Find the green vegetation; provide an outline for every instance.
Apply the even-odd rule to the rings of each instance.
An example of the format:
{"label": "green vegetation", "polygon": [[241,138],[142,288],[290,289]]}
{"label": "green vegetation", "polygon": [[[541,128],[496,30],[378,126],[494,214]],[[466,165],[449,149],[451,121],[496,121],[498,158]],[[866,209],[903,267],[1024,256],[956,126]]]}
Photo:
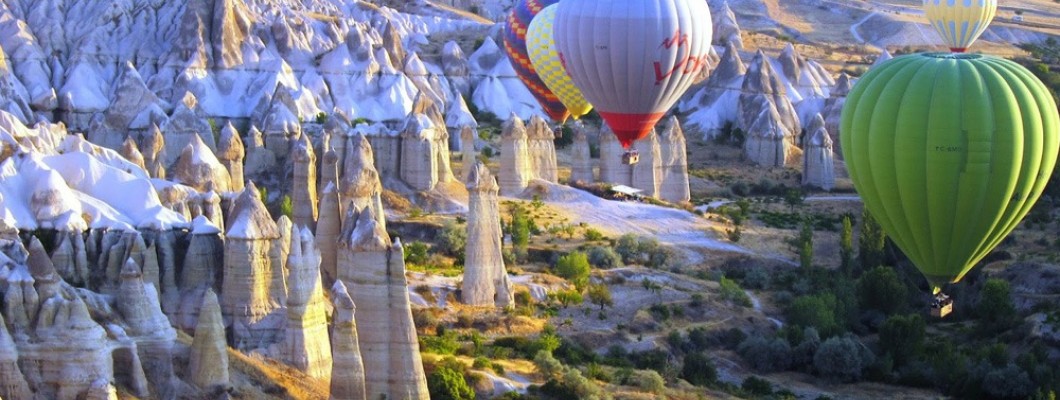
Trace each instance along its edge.
{"label": "green vegetation", "polygon": [[584,290],[589,282],[590,267],[588,259],[584,253],[578,252],[573,252],[559,258],[555,268],[556,275],[568,280],[580,291]]}
{"label": "green vegetation", "polygon": [[475,400],[475,394],[465,379],[463,374],[449,366],[439,366],[427,377],[428,387],[431,399],[450,400]]}

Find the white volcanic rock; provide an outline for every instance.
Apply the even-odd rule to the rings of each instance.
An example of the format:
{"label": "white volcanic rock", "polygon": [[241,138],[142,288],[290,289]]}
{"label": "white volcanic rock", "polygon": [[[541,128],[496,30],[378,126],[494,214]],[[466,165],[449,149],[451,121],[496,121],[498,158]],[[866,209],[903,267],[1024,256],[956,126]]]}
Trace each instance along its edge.
{"label": "white volcanic rock", "polygon": [[294,224],[315,229],[318,214],[317,203],[317,158],[307,135],[303,135],[293,146],[291,153],[293,164],[293,171],[292,186],[290,191],[293,207],[292,218]]}
{"label": "white volcanic rock", "polygon": [[244,184],[244,179],[243,166],[246,153],[241,138],[230,120],[222,130],[218,142],[216,155],[220,162],[229,173],[231,185],[230,190],[234,192],[242,191]]}
{"label": "white volcanic rock", "polygon": [[586,133],[586,128],[582,123],[578,122],[574,128],[574,138],[572,146],[571,176],[570,178],[571,182],[578,182],[589,183],[594,182],[594,177],[591,156],[591,152]]}
{"label": "white volcanic rock", "polygon": [[788,90],[797,94],[799,98],[791,100],[795,102],[802,100],[826,98],[829,93],[829,88],[835,84],[830,74],[818,63],[801,56],[796,50],[793,44],[788,43],[775,61],[780,66],[778,70],[782,75]]}
{"label": "white volcanic rock", "polygon": [[541,108],[524,84],[519,80],[511,63],[492,37],[487,36],[481,46],[468,58],[469,74],[473,82],[473,89],[471,100],[480,110],[489,112],[497,116],[516,115],[523,119],[527,119],[534,115],[543,115]]}
{"label": "white volcanic rock", "polygon": [[204,389],[219,385],[227,385],[229,381],[228,359],[227,348],[225,341],[225,327],[219,303],[216,295],[212,289],[208,289],[202,298],[198,321],[194,333],[188,369],[189,381],[193,384]]}
{"label": "white volcanic rock", "polygon": [[623,164],[622,157],[626,151],[622,146],[613,133],[610,127],[603,123],[599,135],[599,146],[600,150],[599,167],[599,181],[606,183],[626,185],[632,185],[632,169],[630,165]]}
{"label": "white volcanic rock", "polygon": [[214,154],[212,150],[201,141],[198,135],[194,135],[181,152],[179,157],[168,174],[174,182],[180,183],[205,192],[207,184],[212,182],[215,189],[222,191],[229,191],[231,187],[231,179],[227,170]]}
{"label": "white volcanic rock", "polygon": [[[759,50],[748,67],[741,89],[738,111],[739,115],[739,127],[750,136],[757,132],[750,128],[753,124],[765,110],[767,102],[776,109],[778,120],[792,135],[786,138],[794,145],[794,137],[793,133],[801,131],[801,125],[791,100],[787,96],[788,92],[785,84],[775,71],[769,59]],[[768,102],[760,101],[764,98],[768,99]]]}
{"label": "white volcanic rock", "polygon": [[500,214],[497,198],[499,187],[484,163],[477,163],[468,178],[467,187],[469,194],[469,210],[467,220],[467,245],[465,251],[465,265],[462,286],[462,301],[466,304],[478,306],[490,306],[505,307],[513,303],[513,293],[504,264],[501,248],[503,235],[500,223]]}
{"label": "white volcanic rock", "polygon": [[181,309],[181,317],[177,319],[179,328],[189,330],[194,329],[198,316],[198,307],[201,302],[201,294],[206,288],[216,291],[220,289],[224,273],[224,255],[225,247],[220,228],[213,224],[202,215],[193,221],[193,228],[181,270],[180,281],[182,303],[186,301],[190,301],[190,306],[182,304]]}
{"label": "white volcanic rock", "polygon": [[842,110],[849,92],[853,85],[853,79],[844,73],[841,73],[834,88],[821,113],[825,121],[825,129],[830,136],[834,145],[834,153],[838,158],[842,159],[842,153],[839,138],[839,131],[841,123]]}
{"label": "white volcanic rock", "polygon": [[678,105],[678,109],[684,112],[690,112],[688,118],[689,124],[696,127],[704,133],[705,138],[712,139],[718,136],[727,126],[737,121],[738,117],[738,101],[746,72],[746,68],[739,54],[739,50],[734,43],[728,42],[719,62],[702,88]]}
{"label": "white volcanic rock", "polygon": [[0,397],[11,399],[25,399],[32,398],[32,393],[23,373],[19,368],[17,363],[19,358],[18,350],[4,322],[4,318],[0,314]]}
{"label": "white volcanic rock", "polygon": [[112,101],[104,113],[103,132],[92,132],[100,135],[96,137],[91,137],[94,142],[108,148],[117,149],[126,133],[132,126],[134,121],[145,126],[137,127],[142,129],[147,127],[145,123],[150,123],[156,114],[166,108],[166,104],[155,95],[146,85],[143,79],[133,64],[127,61],[122,67],[121,75],[117,79],[112,96]]}
{"label": "white volcanic rock", "polygon": [[365,370],[363,361],[361,356],[357,324],[355,316],[356,307],[345,285],[341,280],[337,280],[331,290],[331,297],[335,310],[331,332],[332,368],[330,395],[331,400],[360,399],[365,399]]}
{"label": "white volcanic rock", "polygon": [[456,94],[462,99],[471,95],[469,75],[470,71],[467,58],[459,45],[453,41],[449,41],[443,46],[441,56],[441,62],[444,73],[449,80],[451,86]]}
{"label": "white volcanic rock", "polygon": [[329,340],[326,312],[326,301],[324,297],[320,267],[321,255],[314,242],[314,238],[309,230],[295,225],[296,232],[292,235],[287,265],[290,272],[287,281],[288,294],[286,303],[287,313],[286,333],[283,342],[279,344],[276,352],[279,359],[312,377],[326,380],[332,376],[332,352]]}
{"label": "white volcanic rock", "polygon": [[818,187],[830,191],[835,185],[835,172],[832,145],[832,141],[825,127],[825,122],[821,115],[817,114],[810,125],[804,145],[803,177],[802,181],[803,185]]}
{"label": "white volcanic rock", "polygon": [[659,189],[662,178],[662,172],[661,163],[662,161],[661,150],[657,135],[654,128],[646,138],[634,142],[633,147],[640,154],[640,161],[629,166],[621,165],[631,169],[631,182],[627,185],[643,190],[643,194],[648,197],[658,198]]}
{"label": "white volcanic rock", "polygon": [[383,208],[381,200],[382,188],[380,176],[374,165],[374,149],[366,137],[360,134],[353,135],[345,146],[345,160],[341,180],[339,196],[339,208],[340,216],[344,215],[350,209],[372,208],[374,213],[380,218],[376,221],[385,227]]}
{"label": "white volcanic rock", "polygon": [[436,143],[436,136],[440,134],[432,121],[423,114],[410,116],[401,135],[402,142],[401,149],[402,158],[401,173],[401,179],[416,191],[429,191],[437,185],[439,173],[435,147]]}
{"label": "white volcanic rock", "polygon": [[286,156],[290,146],[290,141],[300,136],[302,132],[300,119],[290,90],[285,86],[278,86],[275,90],[272,100],[264,119],[261,123],[266,148],[271,151],[278,157],[282,158]]}
{"label": "white volcanic rock", "polygon": [[246,155],[244,169],[245,177],[253,177],[271,173],[274,169],[277,163],[275,154],[271,151],[265,148],[264,140],[261,131],[252,125],[247,134]]}
{"label": "white volcanic rock", "polygon": [[477,137],[477,133],[471,126],[465,125],[461,127],[460,131],[462,160],[462,166],[461,177],[465,183],[466,183],[472,169],[476,163],[478,154],[475,147],[475,141]]}
{"label": "white volcanic rock", "polygon": [[767,167],[780,167],[784,166],[792,148],[787,137],[792,135],[783,124],[781,118],[774,105],[763,95],[759,95],[764,108],[751,125],[745,144],[745,152],[750,160],[759,165]]}
{"label": "white volcanic rock", "polygon": [[740,28],[735,16],[727,1],[722,1],[719,8],[712,10],[713,32],[713,40],[716,44],[725,45],[731,44],[737,48],[742,49],[743,45]]}
{"label": "white volcanic rock", "polygon": [[162,179],[166,178],[166,169],[165,140],[161,131],[157,125],[152,125],[147,131],[143,137],[141,145],[141,152],[144,158],[144,164],[148,175],[153,178]]}
{"label": "white volcanic rock", "polygon": [[878,55],[872,65],[869,69],[875,68],[876,67],[893,58],[890,52],[884,47],[880,55]]}
{"label": "white volcanic rock", "polygon": [[429,395],[420,357],[417,335],[413,325],[403,258],[390,255],[404,253],[399,241],[391,242],[390,237],[378,222],[373,210],[369,208],[350,212],[345,220],[339,247],[338,272],[339,278],[346,286],[352,288],[353,301],[360,306],[357,315],[357,330],[365,371],[365,383],[367,398],[379,398],[428,399]]}
{"label": "white volcanic rock", "polygon": [[[472,114],[466,102],[462,96],[455,96],[446,112],[445,125],[450,128],[462,128],[466,126],[474,128],[478,127],[478,122]],[[461,151],[465,145],[474,147],[474,142],[469,143],[464,142],[462,137],[457,135],[453,135],[450,140],[450,149],[454,151]]]}
{"label": "white volcanic rock", "polygon": [[672,116],[667,122],[666,126],[659,138],[661,150],[661,181],[659,185],[659,198],[668,202],[680,203],[690,201],[690,193],[685,136],[676,116]]}
{"label": "white volcanic rock", "polygon": [[527,131],[521,119],[513,113],[508,121],[504,123],[501,139],[500,172],[499,176],[500,194],[504,196],[519,196],[527,187],[534,174],[529,157],[528,140]]}
{"label": "white volcanic rock", "polygon": [[251,181],[233,202],[225,238],[224,276],[222,282],[221,305],[226,321],[231,321],[235,348],[244,349],[260,348],[276,342],[283,325],[283,316],[278,313],[285,293],[275,293],[273,282],[276,274],[281,274],[279,252],[273,249],[275,241],[280,238],[279,229],[266,210],[256,186]]}
{"label": "white volcanic rock", "polygon": [[83,285],[87,284],[89,276],[89,268],[84,239],[81,232],[57,232],[60,237],[59,242],[51,256],[51,260],[60,276],[67,282],[73,285]]}
{"label": "white volcanic rock", "polygon": [[318,239],[317,243],[321,254],[321,271],[327,283],[334,282],[337,278],[336,266],[337,250],[337,244],[341,227],[341,217],[338,190],[334,183],[329,182],[323,191],[319,207],[320,219],[316,227],[315,235]]}
{"label": "white volcanic rock", "polygon": [[126,138],[118,152],[126,159],[144,171],[145,177],[147,173],[144,156],[137,147],[135,141],[131,136]]}
{"label": "white volcanic rock", "polygon": [[558,183],[558,171],[556,157],[556,152],[554,142],[555,137],[553,132],[546,122],[540,116],[534,115],[531,118],[527,127],[527,150],[534,178],[541,179],[553,183]]}
{"label": "white volcanic rock", "polygon": [[162,129],[166,138],[165,142],[166,156],[165,162],[167,166],[173,163],[187,145],[193,141],[193,137],[197,136],[202,143],[213,152],[216,148],[211,126],[207,120],[204,113],[199,106],[199,101],[194,94],[187,92],[174,110],[169,121]]}

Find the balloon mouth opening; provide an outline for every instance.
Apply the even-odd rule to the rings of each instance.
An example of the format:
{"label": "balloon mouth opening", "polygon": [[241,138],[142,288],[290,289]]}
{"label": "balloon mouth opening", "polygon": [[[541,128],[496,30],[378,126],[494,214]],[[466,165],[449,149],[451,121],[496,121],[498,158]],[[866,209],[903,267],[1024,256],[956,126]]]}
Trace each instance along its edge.
{"label": "balloon mouth opening", "polygon": [[953,53],[965,53],[967,50],[967,48],[950,48],[950,51]]}
{"label": "balloon mouth opening", "polygon": [[972,54],[960,52],[935,52],[933,53],[923,53],[923,56],[931,58],[944,59],[972,60],[982,58],[982,56],[978,54]]}

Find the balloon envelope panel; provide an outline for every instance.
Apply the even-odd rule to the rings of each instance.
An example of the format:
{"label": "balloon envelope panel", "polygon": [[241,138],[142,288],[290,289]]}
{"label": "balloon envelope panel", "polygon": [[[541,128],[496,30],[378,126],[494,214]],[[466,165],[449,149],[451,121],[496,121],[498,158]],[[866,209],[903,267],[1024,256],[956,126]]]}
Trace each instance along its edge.
{"label": "balloon envelope panel", "polygon": [[899,56],[873,69],[857,82],[844,105],[840,130],[843,154],[851,177],[868,210],[934,287],[959,280],[1013,230],[1040,196],[1057,161],[1059,120],[1055,103],[1047,88],[1022,66],[1008,60],[978,55],[930,53]]}
{"label": "balloon envelope panel", "polygon": [[587,113],[592,109],[591,105],[583,96],[563,67],[556,50],[553,33],[556,5],[551,5],[542,10],[530,23],[526,37],[527,47],[530,59],[539,77],[564,105],[573,117],[577,118]]}
{"label": "balloon envelope panel", "polygon": [[654,125],[688,88],[707,63],[712,32],[711,16],[704,0],[563,0],[557,7],[554,31],[557,51],[568,74],[587,100],[594,106],[626,147],[634,141],[647,135]]}
{"label": "balloon envelope panel", "polygon": [[555,95],[542,81],[536,72],[528,56],[526,37],[528,27],[534,17],[547,6],[557,3],[560,0],[521,0],[516,3],[508,17],[504,32],[504,49],[510,60],[519,78],[523,82],[538,101],[547,115],[556,122],[564,122],[568,115],[565,107]]}
{"label": "balloon envelope panel", "polygon": [[997,0],[923,0],[924,12],[931,24],[940,35],[951,50],[963,52],[984,32],[996,14]]}

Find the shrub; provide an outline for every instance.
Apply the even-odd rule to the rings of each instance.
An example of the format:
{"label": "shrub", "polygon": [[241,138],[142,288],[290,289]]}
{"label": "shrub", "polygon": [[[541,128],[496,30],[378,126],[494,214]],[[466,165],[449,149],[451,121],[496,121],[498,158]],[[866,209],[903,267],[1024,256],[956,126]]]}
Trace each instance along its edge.
{"label": "shrub", "polygon": [[622,266],[622,257],[609,247],[594,246],[587,249],[587,256],[590,264],[598,268],[608,269]]}
{"label": "shrub", "polygon": [[491,369],[493,364],[488,358],[482,357],[476,357],[473,362],[472,368],[479,369]]}
{"label": "shrub", "polygon": [[428,389],[430,394],[430,398],[444,400],[475,400],[475,394],[461,373],[447,366],[440,366],[427,377]]}
{"label": "shrub", "polygon": [[871,269],[858,279],[857,286],[860,306],[864,309],[877,310],[887,315],[900,311],[906,307],[906,288],[899,278],[894,268],[882,266],[878,266]]}
{"label": "shrub", "polygon": [[696,352],[687,355],[684,360],[680,374],[681,378],[696,386],[705,386],[714,384],[717,379],[717,370],[710,358],[701,352]]}
{"label": "shrub", "polygon": [[773,389],[772,384],[768,381],[753,375],[746,378],[741,385],[741,389],[756,397],[768,396],[773,394]]}
{"label": "shrub", "polygon": [[584,300],[582,294],[576,290],[558,290],[548,294],[548,297],[553,300],[558,301],[564,306],[568,306],[582,303]]}
{"label": "shrub", "polygon": [[979,318],[979,329],[984,334],[990,334],[1002,331],[1010,327],[1014,323],[1015,309],[1010,293],[1010,286],[1008,282],[1000,279],[993,278],[986,281],[980,294],[980,299],[975,308],[976,314]]}
{"label": "shrub", "polygon": [[861,343],[855,339],[847,337],[842,338],[834,337],[823,342],[814,357],[814,367],[821,376],[842,382],[852,382],[860,379],[863,369],[872,364],[875,360],[871,352]]}
{"label": "shrub", "polygon": [[559,276],[572,282],[579,291],[584,289],[588,285],[590,269],[588,258],[584,253],[576,252],[561,256],[556,265],[556,274]]}
{"label": "shrub", "polygon": [[824,294],[809,296],[799,296],[790,304],[785,313],[789,324],[800,327],[813,327],[823,334],[828,335],[836,332],[839,328],[835,318],[836,300],[833,294]]}
{"label": "shrub", "polygon": [[427,244],[417,241],[412,241],[403,247],[405,262],[420,265],[426,264],[428,257],[428,248]]}
{"label": "shrub", "polygon": [[748,307],[752,305],[752,303],[749,297],[739,286],[735,281],[722,277],[720,282],[721,290],[721,297],[726,300],[741,306]]}
{"label": "shrub", "polygon": [[786,370],[791,364],[791,349],[789,344],[785,340],[778,338],[769,339],[759,336],[755,336],[747,339],[739,345],[737,351],[746,362],[747,362],[757,371],[766,373]]}
{"label": "shrub", "polygon": [[285,195],[281,198],[280,207],[280,213],[285,216],[289,218],[293,218],[293,205],[291,197],[289,195]]}
{"label": "shrub", "polygon": [[419,341],[420,347],[423,352],[430,353],[448,355],[454,355],[461,345],[457,340],[456,333],[451,330],[440,331],[438,335],[434,336],[424,335],[419,335]]}
{"label": "shrub", "polygon": [[1027,373],[1017,366],[1010,363],[1007,366],[991,371],[985,375],[982,385],[985,392],[990,395],[996,398],[1026,398],[1031,395],[1034,389],[1034,385]]}
{"label": "shrub", "polygon": [[905,316],[890,316],[879,329],[879,343],[880,351],[890,355],[896,366],[902,366],[919,355],[922,351],[925,338],[925,322],[918,314],[913,314]]}
{"label": "shrub", "polygon": [[613,305],[613,301],[611,293],[607,285],[601,284],[590,284],[588,290],[588,295],[591,302],[599,306],[601,311],[606,307]]}
{"label": "shrub", "polygon": [[464,254],[467,241],[467,232],[466,228],[450,221],[445,224],[438,237],[440,250],[449,255],[455,257],[462,259]]}
{"label": "shrub", "polygon": [[665,381],[659,373],[653,370],[649,370],[647,371],[635,371],[630,378],[635,382],[636,386],[643,390],[660,395],[665,389]]}

